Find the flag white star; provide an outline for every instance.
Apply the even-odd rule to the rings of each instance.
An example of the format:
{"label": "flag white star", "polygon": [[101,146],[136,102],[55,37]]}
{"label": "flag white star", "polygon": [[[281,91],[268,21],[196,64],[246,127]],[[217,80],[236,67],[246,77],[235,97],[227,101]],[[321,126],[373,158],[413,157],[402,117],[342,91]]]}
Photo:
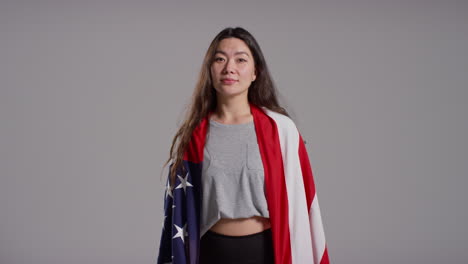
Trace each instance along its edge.
{"label": "flag white star", "polygon": [[188,234],[186,230],[186,226],[187,224],[184,225],[183,228],[180,227],[175,224],[174,225],[177,230],[177,231],[176,235],[172,238],[174,239],[178,237],[180,237],[185,244],[184,237],[187,236],[188,236]]}
{"label": "flag white star", "polygon": [[184,192],[186,192],[186,188],[189,187],[193,187],[193,185],[189,182],[188,181],[188,172],[185,177],[186,178],[183,178],[179,175],[177,175],[177,176],[181,182],[175,189],[178,189],[183,188],[184,190]]}
{"label": "flag white star", "polygon": [[167,183],[166,190],[166,200],[168,195],[169,196],[173,198],[172,189],[170,185],[170,184],[169,180]]}

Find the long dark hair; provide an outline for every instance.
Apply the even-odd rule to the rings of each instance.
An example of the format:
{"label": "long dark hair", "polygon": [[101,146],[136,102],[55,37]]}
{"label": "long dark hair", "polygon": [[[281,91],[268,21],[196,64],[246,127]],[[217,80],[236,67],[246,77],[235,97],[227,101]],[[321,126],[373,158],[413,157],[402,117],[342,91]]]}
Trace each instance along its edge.
{"label": "long dark hair", "polygon": [[205,55],[196,86],[192,96],[191,103],[185,117],[184,121],[174,136],[170,150],[169,157],[164,166],[173,159],[172,166],[169,173],[172,186],[175,181],[176,170],[181,164],[185,150],[189,143],[192,133],[197,126],[207,114],[215,110],[217,106],[216,92],[212,84],[211,73],[210,69],[217,48],[221,40],[228,38],[237,38],[245,42],[254,57],[254,62],[256,70],[256,79],[251,84],[248,90],[248,101],[254,105],[261,107],[265,107],[273,111],[289,116],[286,110],[278,105],[276,88],[271,77],[264,57],[259,45],[255,39],[248,31],[243,28],[239,27],[234,28],[228,27],[219,32],[212,41]]}

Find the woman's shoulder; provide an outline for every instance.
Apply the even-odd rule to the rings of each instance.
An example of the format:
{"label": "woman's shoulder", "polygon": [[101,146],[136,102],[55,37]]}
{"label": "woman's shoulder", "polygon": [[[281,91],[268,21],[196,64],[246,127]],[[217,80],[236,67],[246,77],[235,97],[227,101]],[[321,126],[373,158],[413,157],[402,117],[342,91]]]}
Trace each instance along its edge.
{"label": "woman's shoulder", "polygon": [[262,107],[263,111],[271,118],[274,120],[279,129],[283,129],[288,130],[297,131],[297,128],[294,121],[290,117],[286,115],[269,109],[265,107]]}

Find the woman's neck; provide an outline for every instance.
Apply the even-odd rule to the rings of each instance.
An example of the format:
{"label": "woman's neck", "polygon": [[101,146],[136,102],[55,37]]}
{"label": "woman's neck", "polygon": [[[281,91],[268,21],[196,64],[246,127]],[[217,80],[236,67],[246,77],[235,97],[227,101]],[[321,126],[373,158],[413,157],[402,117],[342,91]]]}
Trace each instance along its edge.
{"label": "woman's neck", "polygon": [[220,123],[229,124],[235,124],[244,123],[252,121],[253,116],[250,111],[250,106],[248,100],[237,100],[239,101],[229,100],[231,101],[218,102],[217,107],[215,111],[211,117],[211,119]]}

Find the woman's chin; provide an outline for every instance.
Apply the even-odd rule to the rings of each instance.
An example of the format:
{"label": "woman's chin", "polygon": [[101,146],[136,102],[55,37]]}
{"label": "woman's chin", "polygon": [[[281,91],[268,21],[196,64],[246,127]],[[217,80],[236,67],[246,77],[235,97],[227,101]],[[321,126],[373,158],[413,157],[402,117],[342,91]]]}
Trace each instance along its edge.
{"label": "woman's chin", "polygon": [[215,89],[217,90],[217,94],[222,96],[224,97],[228,97],[228,98],[240,96],[245,95],[247,95],[248,91],[247,89],[243,89],[243,90],[233,87],[222,87],[219,89]]}
{"label": "woman's chin", "polygon": [[[241,97],[245,96],[247,99],[247,93],[245,92],[225,92],[220,95],[224,98],[228,98],[230,99],[234,98]],[[219,93],[218,94],[219,96]]]}

